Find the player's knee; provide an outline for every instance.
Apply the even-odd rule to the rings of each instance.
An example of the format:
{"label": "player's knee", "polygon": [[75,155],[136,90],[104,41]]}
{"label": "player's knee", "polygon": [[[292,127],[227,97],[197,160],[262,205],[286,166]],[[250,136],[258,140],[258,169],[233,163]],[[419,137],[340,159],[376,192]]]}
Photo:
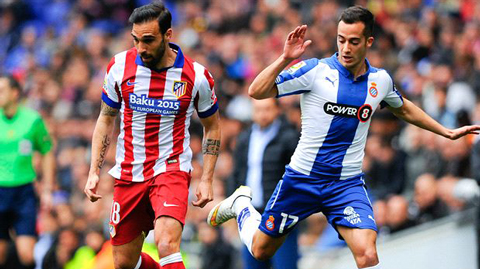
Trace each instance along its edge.
{"label": "player's knee", "polygon": [[23,250],[17,251],[19,260],[24,266],[29,266],[34,264],[34,262],[33,247],[30,252],[30,250]]}
{"label": "player's knee", "polygon": [[157,240],[157,244],[158,252],[160,257],[165,257],[169,255],[180,251],[179,246],[179,242],[175,242],[177,241],[170,239],[172,238],[161,238]]}
{"label": "player's knee", "polygon": [[356,256],[357,265],[362,268],[365,267],[369,267],[374,266],[379,263],[378,262],[378,256],[375,247],[372,247],[368,248],[364,248],[357,252],[355,256]]}
{"label": "player's knee", "polygon": [[138,262],[138,257],[137,259],[133,259],[129,257],[121,255],[114,255],[114,268],[117,269],[130,269],[135,268],[135,267]]}
{"label": "player's knee", "polygon": [[34,264],[34,260],[33,253],[22,253],[24,254],[18,253],[19,259],[22,265],[26,266],[30,266]]}

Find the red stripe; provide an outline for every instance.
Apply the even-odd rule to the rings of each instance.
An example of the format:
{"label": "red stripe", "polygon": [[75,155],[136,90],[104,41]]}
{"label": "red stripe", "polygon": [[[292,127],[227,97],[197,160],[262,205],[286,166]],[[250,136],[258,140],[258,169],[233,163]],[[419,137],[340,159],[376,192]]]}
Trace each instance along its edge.
{"label": "red stripe", "polygon": [[133,93],[134,85],[130,86],[126,84],[127,80],[134,83],[137,69],[137,65],[135,63],[136,53],[136,49],[132,49],[127,52],[124,73],[122,80],[122,85],[121,87],[123,96],[127,96],[124,99],[125,104],[124,111],[124,117],[123,121],[124,125],[124,143],[125,155],[124,160],[121,164],[121,179],[128,180],[132,180],[133,176],[132,173],[133,167],[132,162],[134,161],[133,146],[132,142],[133,138],[132,129],[132,123],[133,111],[129,107],[129,94]]}
{"label": "red stripe", "polygon": [[210,73],[209,73],[207,69],[205,69],[204,74],[207,79],[207,80],[209,84],[210,90],[211,88],[212,93],[211,97],[213,101],[213,103],[216,103],[217,99],[215,94],[214,85],[214,80]]}
{"label": "red stripe", "polygon": [[112,58],[109,63],[107,67],[107,74],[108,74],[112,66],[114,65],[115,61],[115,57],[112,57]]}
{"label": "red stripe", "polygon": [[[144,166],[143,175],[145,180],[151,179],[154,175],[154,167],[155,163],[159,156],[159,136],[161,115],[150,113],[148,113],[146,117],[145,124],[145,153],[146,159],[144,162]],[[152,71],[150,82],[149,94],[148,97],[150,98],[163,99],[164,95],[167,71],[163,71],[159,73]]]}
{"label": "red stripe", "polygon": [[207,69],[205,69],[204,72],[204,74],[207,79],[211,90],[213,90],[214,86],[214,82],[213,78],[210,73],[209,73]]}
{"label": "red stripe", "polygon": [[115,91],[118,97],[118,102],[122,101],[121,100],[121,96],[122,96],[119,90],[119,88],[116,82],[115,84]]}
{"label": "red stripe", "polygon": [[[181,101],[180,108],[180,112],[175,118],[173,128],[173,150],[166,162],[166,171],[180,170],[180,164],[179,155],[184,152],[183,144],[185,137],[185,129],[186,113],[190,104],[192,97],[193,88],[195,79],[195,73],[192,61],[186,57],[182,71],[181,80],[187,82],[187,86],[186,93],[179,100]],[[171,160],[177,160],[173,162]]]}

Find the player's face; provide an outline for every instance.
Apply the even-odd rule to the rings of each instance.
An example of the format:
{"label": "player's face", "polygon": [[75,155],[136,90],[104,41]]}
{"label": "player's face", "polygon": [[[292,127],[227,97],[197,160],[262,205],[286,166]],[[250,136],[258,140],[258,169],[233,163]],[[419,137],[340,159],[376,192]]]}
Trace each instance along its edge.
{"label": "player's face", "polygon": [[8,79],[4,78],[0,78],[0,108],[4,109],[5,108],[10,104],[16,102],[16,98],[17,94],[15,90],[11,88]]}
{"label": "player's face", "polygon": [[253,114],[252,118],[253,122],[257,124],[262,128],[268,127],[278,117],[279,113],[279,109],[276,104],[274,98],[270,98],[266,99],[258,100],[253,100]]}
{"label": "player's face", "polygon": [[159,62],[161,61],[165,54],[172,32],[169,28],[166,33],[162,35],[157,21],[155,20],[150,21],[138,24],[133,24],[131,35],[133,36],[134,42],[135,47],[143,62],[146,66],[151,67],[156,67]]}
{"label": "player's face", "polygon": [[338,25],[337,44],[338,48],[339,60],[342,65],[350,71],[354,71],[363,64],[365,59],[368,47],[369,49],[373,42],[373,37],[366,38],[363,33],[365,26],[363,22],[358,22],[351,24],[344,23],[343,21],[340,21]]}

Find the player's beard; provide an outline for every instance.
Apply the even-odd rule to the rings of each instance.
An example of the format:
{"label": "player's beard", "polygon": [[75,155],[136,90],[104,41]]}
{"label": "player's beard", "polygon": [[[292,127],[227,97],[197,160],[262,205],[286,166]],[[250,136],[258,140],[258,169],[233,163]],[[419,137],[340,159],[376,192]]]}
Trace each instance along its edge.
{"label": "player's beard", "polygon": [[164,56],[166,51],[167,43],[164,39],[161,44],[159,46],[156,52],[157,55],[155,56],[152,55],[152,59],[150,62],[146,63],[144,63],[147,67],[152,68],[157,68],[157,64],[162,60]]}

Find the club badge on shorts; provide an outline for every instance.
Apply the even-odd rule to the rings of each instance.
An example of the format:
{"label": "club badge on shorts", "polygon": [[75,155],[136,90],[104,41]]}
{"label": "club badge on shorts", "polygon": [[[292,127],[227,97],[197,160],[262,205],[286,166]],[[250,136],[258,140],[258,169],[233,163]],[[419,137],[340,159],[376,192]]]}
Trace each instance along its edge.
{"label": "club badge on shorts", "polygon": [[109,224],[109,232],[112,239],[116,234],[116,230],[114,225],[113,224]]}
{"label": "club badge on shorts", "polygon": [[181,81],[174,81],[173,88],[173,92],[178,99],[186,93],[187,86],[187,82]]}
{"label": "club badge on shorts", "polygon": [[268,219],[266,220],[265,224],[266,228],[270,231],[272,231],[275,227],[274,221],[275,219],[274,217],[270,215]]}

